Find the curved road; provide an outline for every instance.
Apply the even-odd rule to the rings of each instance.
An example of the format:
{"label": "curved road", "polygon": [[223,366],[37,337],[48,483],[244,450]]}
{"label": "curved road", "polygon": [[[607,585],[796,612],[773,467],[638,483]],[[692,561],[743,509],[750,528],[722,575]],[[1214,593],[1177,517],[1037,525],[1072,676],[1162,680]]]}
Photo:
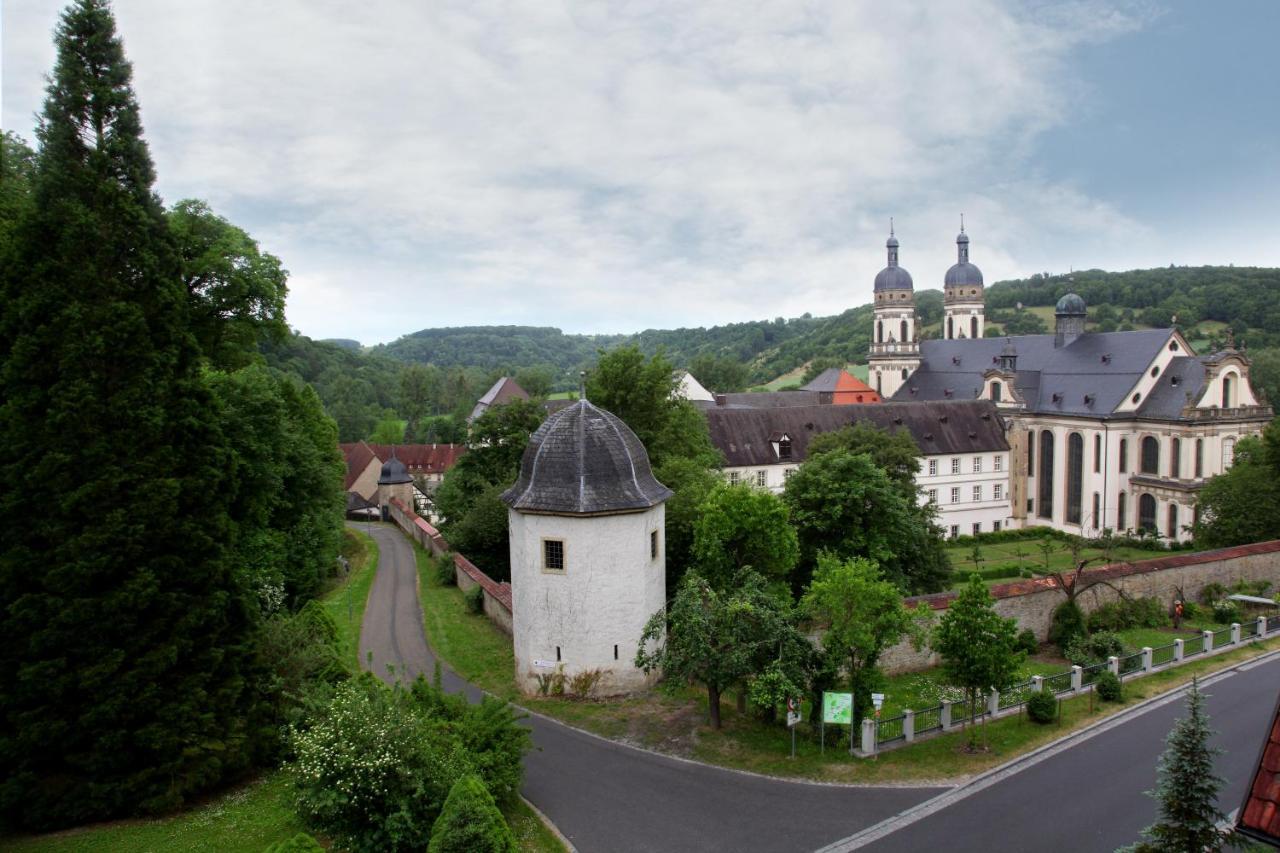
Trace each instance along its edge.
{"label": "curved road", "polygon": [[[1155,817],[1154,803],[1142,793],[1155,785],[1155,764],[1172,721],[1184,712],[1181,696],[1113,721],[1090,735],[961,788],[854,788],[779,781],[676,760],[605,741],[540,716],[529,718],[536,749],[526,757],[525,796],[550,818],[580,851],[801,851],[818,849],[891,851],[948,850],[1110,851],[1133,840]],[[370,532],[379,544],[381,557],[365,615],[361,639],[361,660],[372,653],[373,671],[389,680],[388,665],[411,679],[433,671],[435,660],[425,640],[412,548],[395,527],[378,525]],[[1216,745],[1225,750],[1216,768],[1227,779],[1219,804],[1226,813],[1238,806],[1280,685],[1280,658],[1272,658],[1214,678],[1206,691]],[[478,700],[480,693],[445,667],[444,686]]]}
{"label": "curved road", "polygon": [[[686,762],[630,748],[597,738],[543,717],[530,717],[535,750],[527,756],[524,795],[548,816],[582,853],[597,851],[778,851],[782,853],[815,849],[896,814],[947,789],[934,788],[853,788],[778,781]],[[362,662],[372,653],[372,671],[390,681],[389,666],[410,680],[421,674],[432,676],[435,660],[425,640],[413,551],[408,540],[393,526],[379,524],[369,531],[380,548],[380,561],[365,613],[360,644]],[[478,699],[480,692],[445,667],[444,688]]]}

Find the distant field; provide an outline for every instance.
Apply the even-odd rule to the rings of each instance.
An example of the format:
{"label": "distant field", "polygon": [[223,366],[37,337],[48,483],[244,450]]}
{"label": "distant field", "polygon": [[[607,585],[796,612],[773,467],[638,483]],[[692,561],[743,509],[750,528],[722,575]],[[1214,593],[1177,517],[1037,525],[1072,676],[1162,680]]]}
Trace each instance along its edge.
{"label": "distant field", "polygon": [[[762,386],[757,386],[768,391],[775,391],[787,385],[798,384],[806,371],[808,365],[803,365],[778,377]],[[844,367],[850,374],[865,382],[868,380],[869,368],[866,364],[859,365],[849,364]]]}

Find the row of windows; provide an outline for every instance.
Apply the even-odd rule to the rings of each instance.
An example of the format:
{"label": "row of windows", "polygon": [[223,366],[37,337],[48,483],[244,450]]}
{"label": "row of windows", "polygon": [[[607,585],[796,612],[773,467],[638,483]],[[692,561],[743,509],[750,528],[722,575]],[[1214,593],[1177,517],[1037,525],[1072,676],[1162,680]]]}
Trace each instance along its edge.
{"label": "row of windows", "polygon": [[[949,537],[953,539],[960,535],[960,525],[950,525],[949,532]],[[981,522],[974,522],[971,526],[971,535],[977,535],[983,532]],[[992,521],[992,532],[999,532],[1002,528],[1002,522],[998,520]]]}
{"label": "row of windows", "polygon": [[[971,467],[972,473],[983,473],[983,456],[976,456],[972,458]],[[955,475],[961,474],[961,458],[953,456],[950,460],[950,474]],[[1003,470],[1003,456],[998,454],[992,457],[992,471],[999,472]],[[927,467],[928,476],[937,476],[939,468],[937,459],[930,458]]]}
{"label": "row of windows", "polygon": [[[1145,436],[1140,440],[1139,457],[1139,474],[1161,475],[1161,442],[1156,436]],[[1183,477],[1183,441],[1175,436],[1171,439],[1169,476],[1176,478]],[[1204,474],[1204,439],[1196,438],[1192,447],[1191,469],[1195,478],[1202,478]],[[1092,469],[1094,473],[1101,473],[1103,456],[1102,435],[1096,434],[1093,440]],[[1121,438],[1117,452],[1119,473],[1129,472],[1129,439]],[[1027,446],[1028,476],[1034,476],[1036,449],[1035,430],[1030,430]],[[1234,439],[1226,438],[1223,445],[1224,468],[1229,466],[1234,450]],[[1049,430],[1041,432],[1041,470],[1052,465],[1052,447],[1046,464],[1043,450],[1044,434],[1053,435]],[[1083,454],[1083,438],[1080,439],[1079,453]],[[1071,433],[1071,439],[1079,438],[1079,433]]]}
{"label": "row of windows", "polygon": [[[992,487],[992,500],[1004,500],[1004,483],[994,483]],[[971,491],[971,500],[977,502],[984,500],[983,485],[973,485]],[[961,499],[961,487],[951,487],[950,492],[950,503],[959,503]],[[936,504],[938,500],[938,489],[929,489],[927,493],[929,501]]]}
{"label": "row of windows", "polygon": [[[768,483],[768,469],[761,469],[754,472],[750,472],[746,481],[758,487],[763,488],[767,487]],[[730,471],[727,473],[729,485],[737,485],[743,482],[742,472],[736,471]],[[795,468],[785,468],[783,471],[784,480],[789,479],[794,472]]]}
{"label": "row of windows", "polygon": [[[565,539],[545,538],[542,541],[542,568],[544,572],[561,573],[566,572],[566,554]],[[651,561],[658,559],[660,551],[660,542],[659,531],[653,529],[649,534],[649,557]]]}

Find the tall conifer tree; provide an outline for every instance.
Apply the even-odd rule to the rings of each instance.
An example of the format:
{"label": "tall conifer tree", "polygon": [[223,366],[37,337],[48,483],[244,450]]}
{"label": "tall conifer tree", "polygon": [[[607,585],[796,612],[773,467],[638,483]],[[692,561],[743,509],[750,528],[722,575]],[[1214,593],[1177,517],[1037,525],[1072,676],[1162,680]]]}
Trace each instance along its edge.
{"label": "tall conifer tree", "polygon": [[177,254],[152,184],[155,177],[131,84],[131,75],[107,0],[74,0],[55,29],[57,60],[37,134],[40,142],[31,209],[17,229],[0,285],[0,524],[0,812],[16,824],[39,827],[169,807],[236,768],[247,753],[243,734],[246,646],[252,615],[226,556],[228,489],[225,445],[198,369],[197,346],[186,328],[186,303]]}

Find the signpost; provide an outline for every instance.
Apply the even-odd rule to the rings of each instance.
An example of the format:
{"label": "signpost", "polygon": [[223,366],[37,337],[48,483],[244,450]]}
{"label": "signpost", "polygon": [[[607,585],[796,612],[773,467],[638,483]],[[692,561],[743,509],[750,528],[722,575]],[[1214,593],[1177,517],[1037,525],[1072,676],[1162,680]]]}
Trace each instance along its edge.
{"label": "signpost", "polygon": [[556,662],[544,660],[536,659],[532,662],[534,666],[540,668],[555,668]]}
{"label": "signpost", "polygon": [[791,731],[792,736],[791,752],[791,756],[794,760],[796,752],[796,736],[795,727],[800,720],[799,705],[799,700],[792,698],[788,698],[787,703],[787,724]]}
{"label": "signpost", "polygon": [[822,731],[823,753],[825,749],[825,723],[849,725],[850,729],[850,749],[851,755],[853,750],[853,731],[852,720],[853,698],[851,693],[837,693],[823,692],[823,726]]}

